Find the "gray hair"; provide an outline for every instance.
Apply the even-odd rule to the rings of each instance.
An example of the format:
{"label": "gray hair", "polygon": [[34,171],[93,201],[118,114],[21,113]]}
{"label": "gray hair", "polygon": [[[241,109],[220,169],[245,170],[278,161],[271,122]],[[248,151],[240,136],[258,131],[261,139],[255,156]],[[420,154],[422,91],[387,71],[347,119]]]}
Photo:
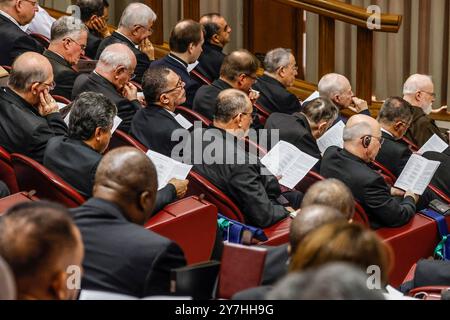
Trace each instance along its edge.
{"label": "gray hair", "polygon": [[403,89],[403,94],[406,95],[414,94],[421,90],[424,86],[424,84],[428,82],[432,82],[432,77],[428,75],[417,74],[413,74],[415,75],[412,75],[405,81]]}
{"label": "gray hair", "polygon": [[214,119],[223,123],[227,123],[233,119],[236,115],[245,111],[247,107],[249,99],[247,95],[241,91],[234,89],[228,89],[221,92],[218,97],[216,103],[216,111]]}
{"label": "gray hair", "polygon": [[79,38],[82,32],[89,32],[87,27],[83,24],[81,20],[75,17],[71,16],[63,16],[57,20],[52,24],[51,31],[51,41],[55,41],[60,40],[66,37],[74,37]]}
{"label": "gray hair", "polygon": [[119,27],[124,27],[128,29],[132,29],[136,25],[140,25],[146,27],[149,21],[156,21],[157,17],[156,13],[148,6],[142,3],[130,3],[125,9],[122,15],[119,23]]}
{"label": "gray hair", "polygon": [[335,73],[329,73],[331,74],[327,74],[322,77],[318,84],[318,90],[319,92],[321,97],[324,97],[332,99],[334,95],[338,94],[342,94],[345,89],[342,85],[344,79],[347,80],[345,77],[339,74]]}
{"label": "gray hair", "polygon": [[356,124],[351,127],[347,127],[347,125],[344,129],[343,138],[344,141],[350,141],[358,139],[366,135],[370,135],[372,131],[372,129],[369,123],[365,122],[361,122]]}
{"label": "gray hair", "polygon": [[412,116],[411,106],[408,102],[400,97],[391,97],[386,100],[383,105],[378,116],[378,121],[387,124],[391,124],[395,122],[401,120],[399,121],[409,122],[412,120],[413,114]]}
{"label": "gray hair", "polygon": [[264,62],[265,71],[271,73],[276,72],[279,68],[288,66],[289,65],[291,52],[293,52],[289,49],[279,48],[277,48],[268,52],[265,57]]}
{"label": "gray hair", "polygon": [[[113,70],[120,66],[124,66],[125,68],[130,69],[132,65],[132,59],[130,55],[134,53],[124,44],[113,44],[106,47],[100,55],[98,63],[98,67],[109,70]],[[125,50],[117,50],[117,45],[123,46]]]}
{"label": "gray hair", "polygon": [[325,97],[315,99],[309,103],[303,108],[302,113],[311,121],[316,124],[318,124],[322,121],[330,122],[334,122],[338,118],[339,112],[338,108],[334,104],[330,99]]}

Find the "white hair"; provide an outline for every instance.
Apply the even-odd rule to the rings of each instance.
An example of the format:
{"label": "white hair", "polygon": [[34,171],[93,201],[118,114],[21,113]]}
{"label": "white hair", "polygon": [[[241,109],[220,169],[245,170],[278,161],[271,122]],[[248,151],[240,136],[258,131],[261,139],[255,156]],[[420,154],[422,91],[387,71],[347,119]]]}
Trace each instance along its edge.
{"label": "white hair", "polygon": [[276,72],[279,68],[288,66],[290,61],[291,51],[290,49],[279,48],[271,50],[267,53],[265,57],[264,62],[265,71],[271,73],[272,73]]}
{"label": "white hair", "polygon": [[136,25],[147,26],[150,21],[154,22],[157,18],[156,13],[148,6],[142,3],[130,3],[125,9],[122,15],[119,23],[119,27],[124,27],[128,29],[132,29]]}
{"label": "white hair", "polygon": [[431,82],[432,84],[432,77],[428,75],[417,74],[413,74],[408,78],[404,84],[403,90],[403,94],[406,95],[414,94],[423,89],[423,87],[427,84]]}
{"label": "white hair", "polygon": [[71,16],[63,16],[57,20],[52,24],[51,31],[51,41],[56,41],[62,39],[66,37],[72,37],[79,38],[82,32],[89,32],[86,26],[82,22],[81,20],[75,17]]}
{"label": "white hair", "polygon": [[356,124],[351,127],[347,127],[347,125],[344,129],[343,136],[343,140],[346,141],[350,141],[358,139],[366,135],[371,135],[372,129],[369,123],[365,122],[361,122]]}
{"label": "white hair", "polygon": [[132,65],[132,61],[131,56],[133,53],[126,45],[122,44],[112,44],[104,49],[102,53],[99,58],[98,65],[99,68],[109,70],[113,70],[119,66],[123,66],[128,69],[130,69]]}
{"label": "white hair", "polygon": [[343,86],[344,81],[348,83],[348,79],[342,75],[335,73],[331,73],[323,76],[318,84],[318,89],[320,96],[332,99],[336,94],[342,94],[346,88]]}

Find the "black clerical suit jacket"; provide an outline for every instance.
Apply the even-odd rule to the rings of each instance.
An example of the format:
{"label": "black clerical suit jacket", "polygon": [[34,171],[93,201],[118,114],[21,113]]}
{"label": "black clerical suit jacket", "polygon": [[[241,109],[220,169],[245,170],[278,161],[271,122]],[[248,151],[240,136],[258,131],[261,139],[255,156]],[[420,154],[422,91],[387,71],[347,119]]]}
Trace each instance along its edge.
{"label": "black clerical suit jacket", "polygon": [[143,76],[145,72],[149,67],[152,62],[147,55],[139,50],[133,42],[126,37],[116,31],[113,31],[112,35],[102,40],[99,46],[94,60],[99,60],[101,54],[106,47],[112,44],[119,43],[125,44],[131,49],[135,56],[137,61],[137,64],[134,72],[136,76],[135,81],[140,84],[142,81]]}
{"label": "black clerical suit jacket", "polygon": [[203,51],[199,58],[199,64],[196,69],[203,75],[212,82],[220,77],[220,70],[224,59],[226,55],[223,52],[223,48],[210,43],[205,42],[203,46]]}
{"label": "black clerical suit jacket", "polygon": [[86,56],[92,59],[96,59],[96,54],[101,42],[102,42],[103,38],[99,36],[97,32],[94,30],[89,29],[85,53]]}
{"label": "black clerical suit jacket", "polygon": [[[50,139],[47,145],[44,155],[44,165],[55,173],[72,186],[82,195],[87,199],[91,198],[95,179],[96,170],[102,158],[102,155],[82,141],[61,136]],[[176,200],[176,192],[175,187],[169,183],[166,187],[158,191],[154,210],[154,214],[162,210],[167,205]]]}
{"label": "black clerical suit jacket", "polygon": [[74,83],[78,75],[78,74],[72,67],[64,58],[57,54],[49,50],[45,50],[43,56],[47,57],[53,68],[54,81],[56,85],[54,89],[50,94],[59,95],[71,100],[71,96]]}
{"label": "black clerical suit jacket", "polygon": [[38,110],[8,88],[5,87],[0,89],[0,146],[4,147],[9,153],[19,153],[27,156],[41,163],[42,163],[44,153],[48,140],[53,137],[67,134],[67,127],[59,112],[53,113],[43,117],[39,114]]}
{"label": "black clerical suit jacket", "polygon": [[[281,194],[280,186],[276,178],[267,171],[257,158],[254,162],[250,163],[250,156],[239,144],[237,138],[221,129],[211,127],[207,129],[198,128],[192,132],[187,142],[187,146],[183,151],[183,156],[186,163],[194,164],[193,170],[199,173],[232,199],[242,212],[246,223],[253,226],[264,228],[272,225],[288,216],[288,211],[281,205],[276,200]],[[197,136],[203,137],[206,129],[211,136],[206,141],[202,141],[202,149],[206,157],[213,147],[222,148],[223,152],[217,152],[214,159],[203,158],[203,161],[194,161],[195,150],[199,147],[196,140]],[[239,161],[230,161],[234,158]],[[208,152],[204,150],[208,148]]]}
{"label": "black clerical suit jacket", "polygon": [[430,152],[426,152],[423,156],[429,160],[438,161],[441,163],[434,176],[431,182],[431,184],[439,189],[443,192],[450,197],[450,157],[447,153]]}
{"label": "black clerical suit jacket", "polygon": [[131,127],[131,135],[133,136],[144,145],[151,150],[165,155],[171,157],[172,150],[180,141],[172,141],[172,133],[176,130],[185,130],[175,119],[170,113],[160,106],[156,105],[150,105],[145,108],[138,111],[134,116]]}
{"label": "black clerical suit jacket", "polygon": [[111,202],[96,198],[92,198],[78,208],[70,210],[75,222],[81,233],[84,244],[85,254],[83,263],[84,273],[82,280],[82,289],[118,293],[138,297],[144,297],[154,295],[168,295],[170,291],[170,273],[171,269],[182,267],[186,265],[184,255],[180,247],[170,240],[140,226],[128,221],[119,207]]}
{"label": "black clerical suit jacket", "polygon": [[196,93],[193,105],[193,110],[198,113],[199,113],[211,120],[213,120],[216,110],[216,101],[219,94],[223,91],[232,88],[228,83],[220,79],[216,79],[211,85],[205,85],[200,88]]}
{"label": "black clerical suit jacket", "polygon": [[260,96],[257,101],[258,105],[259,104],[270,113],[275,112],[283,113],[288,114],[292,114],[301,111],[301,104],[296,96],[288,91],[284,85],[274,78],[267,75],[264,75],[258,79],[258,80],[253,86],[254,89],[260,92]]}
{"label": "black clerical suit jacket", "polygon": [[23,53],[30,51],[35,52],[42,54],[45,48],[10,20],[1,14],[0,15],[0,65],[4,65],[11,66],[13,62],[17,57]]}
{"label": "black clerical suit jacket", "polygon": [[155,66],[160,66],[169,68],[181,77],[181,79],[185,84],[186,97],[186,101],[183,105],[191,109],[192,109],[194,98],[197,91],[200,88],[201,84],[191,77],[187,70],[188,65],[185,62],[171,54],[170,54],[161,59],[156,60],[152,63],[152,67]]}
{"label": "black clerical suit jacket", "polygon": [[116,89],[113,84],[103,77],[99,75],[94,71],[90,74],[80,74],[75,82],[72,93],[72,101],[81,93],[90,91],[100,93],[110,99],[116,106],[118,110],[118,115],[122,120],[119,129],[129,134],[132,119],[136,112],[142,107],[138,100],[131,101],[123,97]]}
{"label": "black clerical suit jacket", "polygon": [[321,175],[327,178],[335,178],[340,180],[346,184],[352,192],[356,200],[362,205],[368,216],[372,228],[389,227],[399,227],[409,222],[416,212],[416,207],[414,199],[410,196],[403,199],[392,197],[390,192],[390,188],[385,182],[382,176],[368,166],[364,161],[345,150],[335,147],[329,147],[325,153],[321,165]]}
{"label": "black clerical suit jacket", "polygon": [[383,131],[382,132],[382,137],[384,138],[384,142],[381,146],[380,150],[375,160],[384,166],[389,170],[398,178],[406,165],[412,154],[411,150],[410,150],[408,145],[402,140],[397,140],[391,135]]}
{"label": "black clerical suit jacket", "polygon": [[295,146],[302,151],[319,160],[319,162],[314,166],[313,171],[320,172],[320,164],[322,157],[315,138],[313,137],[310,126],[304,114],[298,113],[291,115],[280,113],[272,113],[267,120],[265,128],[270,130],[279,129],[279,136],[280,140],[288,142]]}

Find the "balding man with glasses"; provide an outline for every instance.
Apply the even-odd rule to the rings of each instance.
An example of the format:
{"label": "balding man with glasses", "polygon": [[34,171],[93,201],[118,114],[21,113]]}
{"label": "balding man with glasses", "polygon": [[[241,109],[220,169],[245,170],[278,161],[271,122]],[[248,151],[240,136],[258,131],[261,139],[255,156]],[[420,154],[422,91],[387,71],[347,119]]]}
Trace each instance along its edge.
{"label": "balding man with glasses", "polygon": [[0,65],[6,65],[10,66],[16,58],[24,52],[31,51],[39,53],[43,53],[44,49],[41,45],[20,28],[30,23],[38,10],[38,0],[0,0]]}

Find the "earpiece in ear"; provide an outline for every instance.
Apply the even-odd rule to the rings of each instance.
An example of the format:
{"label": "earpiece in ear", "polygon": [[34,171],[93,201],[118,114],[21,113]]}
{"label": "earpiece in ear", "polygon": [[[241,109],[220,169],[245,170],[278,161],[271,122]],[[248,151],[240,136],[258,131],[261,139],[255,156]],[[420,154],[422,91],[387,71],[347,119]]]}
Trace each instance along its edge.
{"label": "earpiece in ear", "polygon": [[363,147],[367,149],[368,148],[369,148],[371,141],[372,137],[370,136],[366,136],[362,137],[362,143]]}

